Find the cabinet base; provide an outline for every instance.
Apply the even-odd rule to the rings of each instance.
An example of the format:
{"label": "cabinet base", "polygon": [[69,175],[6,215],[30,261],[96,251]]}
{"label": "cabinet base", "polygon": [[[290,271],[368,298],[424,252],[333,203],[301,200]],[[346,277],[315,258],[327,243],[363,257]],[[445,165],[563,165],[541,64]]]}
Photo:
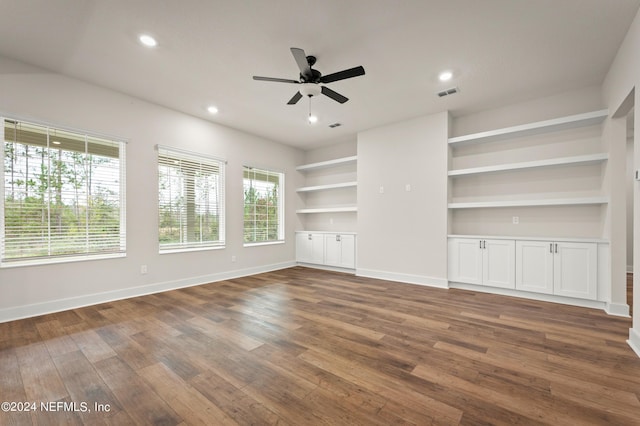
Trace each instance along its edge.
{"label": "cabinet base", "polygon": [[449,288],[453,288],[501,295],[535,300],[562,304],[603,310],[608,314],[613,315],[606,310],[607,304],[606,302],[591,300],[573,298],[546,294],[527,292],[519,290],[504,289],[502,288],[480,286],[469,284],[453,282],[449,282]]}

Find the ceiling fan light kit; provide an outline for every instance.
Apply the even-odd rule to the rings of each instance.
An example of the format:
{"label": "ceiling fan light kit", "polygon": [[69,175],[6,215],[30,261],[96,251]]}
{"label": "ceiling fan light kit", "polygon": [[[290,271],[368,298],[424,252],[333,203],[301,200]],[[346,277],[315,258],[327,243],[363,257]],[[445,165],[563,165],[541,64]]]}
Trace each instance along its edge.
{"label": "ceiling fan light kit", "polygon": [[328,88],[325,84],[337,81],[364,75],[365,71],[363,67],[359,66],[323,76],[320,71],[312,68],[316,61],[316,56],[307,56],[302,48],[290,48],[291,52],[300,71],[298,80],[279,78],[253,76],[253,80],[296,84],[301,85],[299,90],[293,96],[287,104],[292,105],[296,104],[303,96],[312,97],[322,94],[340,103],[348,102],[348,98]]}

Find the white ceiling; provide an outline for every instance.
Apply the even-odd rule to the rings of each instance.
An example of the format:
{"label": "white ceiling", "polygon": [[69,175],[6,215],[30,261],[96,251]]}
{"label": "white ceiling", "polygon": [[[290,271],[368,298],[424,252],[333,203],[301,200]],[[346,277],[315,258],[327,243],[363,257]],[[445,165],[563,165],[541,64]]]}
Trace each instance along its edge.
{"label": "white ceiling", "polygon": [[[638,0],[234,0],[0,0],[0,54],[144,99],[179,111],[305,149],[352,138],[358,131],[417,116],[447,110],[459,115],[601,83],[640,5]],[[311,108],[320,120],[315,126],[306,123],[309,106],[304,98],[296,106],[285,105],[299,86],[251,80],[253,75],[297,79],[299,70],[288,48],[296,46],[317,57],[315,68],[326,74],[361,65],[365,67],[366,76],[331,83],[327,86],[351,99],[342,105],[324,96],[313,98]],[[143,31],[155,36],[160,44],[154,49],[143,48],[136,39]],[[456,84],[461,93],[447,98],[438,98],[435,93]],[[436,76],[444,68],[454,71],[453,82],[441,83]],[[204,108],[214,103],[221,111],[215,117],[208,114]],[[343,126],[330,130],[328,124],[341,122]]]}

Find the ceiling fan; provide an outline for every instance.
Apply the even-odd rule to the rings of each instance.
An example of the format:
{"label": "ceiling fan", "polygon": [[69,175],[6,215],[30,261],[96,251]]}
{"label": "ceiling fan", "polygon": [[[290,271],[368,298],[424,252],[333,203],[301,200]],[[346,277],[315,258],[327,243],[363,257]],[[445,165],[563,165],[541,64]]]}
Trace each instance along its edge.
{"label": "ceiling fan", "polygon": [[321,93],[340,103],[348,102],[348,98],[319,83],[324,84],[364,75],[365,71],[363,67],[359,66],[323,76],[318,70],[311,68],[316,62],[316,56],[307,56],[302,48],[290,48],[291,52],[300,70],[299,80],[254,76],[254,80],[297,84],[301,85],[299,91],[289,100],[288,105],[294,105],[304,96],[310,97],[319,95]]}

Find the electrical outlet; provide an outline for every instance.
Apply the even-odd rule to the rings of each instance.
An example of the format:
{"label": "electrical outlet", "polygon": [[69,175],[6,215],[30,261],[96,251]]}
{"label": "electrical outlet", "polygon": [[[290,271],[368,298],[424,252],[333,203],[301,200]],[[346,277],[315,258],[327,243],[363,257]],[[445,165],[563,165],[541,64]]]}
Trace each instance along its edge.
{"label": "electrical outlet", "polygon": [[142,274],[146,274],[148,273],[148,269],[147,265],[141,265],[140,269],[140,273]]}
{"label": "electrical outlet", "polygon": [[515,224],[519,224],[519,217],[517,216],[513,216],[512,219],[512,223]]}
{"label": "electrical outlet", "polygon": [[233,255],[232,257],[231,255],[231,260],[232,262],[236,262],[237,259],[235,255]]}
{"label": "electrical outlet", "polygon": [[411,184],[406,184],[405,186],[405,190],[406,192],[410,192],[411,190]]}
{"label": "electrical outlet", "polygon": [[384,194],[384,186],[380,186],[379,188],[379,192],[380,194]]}

